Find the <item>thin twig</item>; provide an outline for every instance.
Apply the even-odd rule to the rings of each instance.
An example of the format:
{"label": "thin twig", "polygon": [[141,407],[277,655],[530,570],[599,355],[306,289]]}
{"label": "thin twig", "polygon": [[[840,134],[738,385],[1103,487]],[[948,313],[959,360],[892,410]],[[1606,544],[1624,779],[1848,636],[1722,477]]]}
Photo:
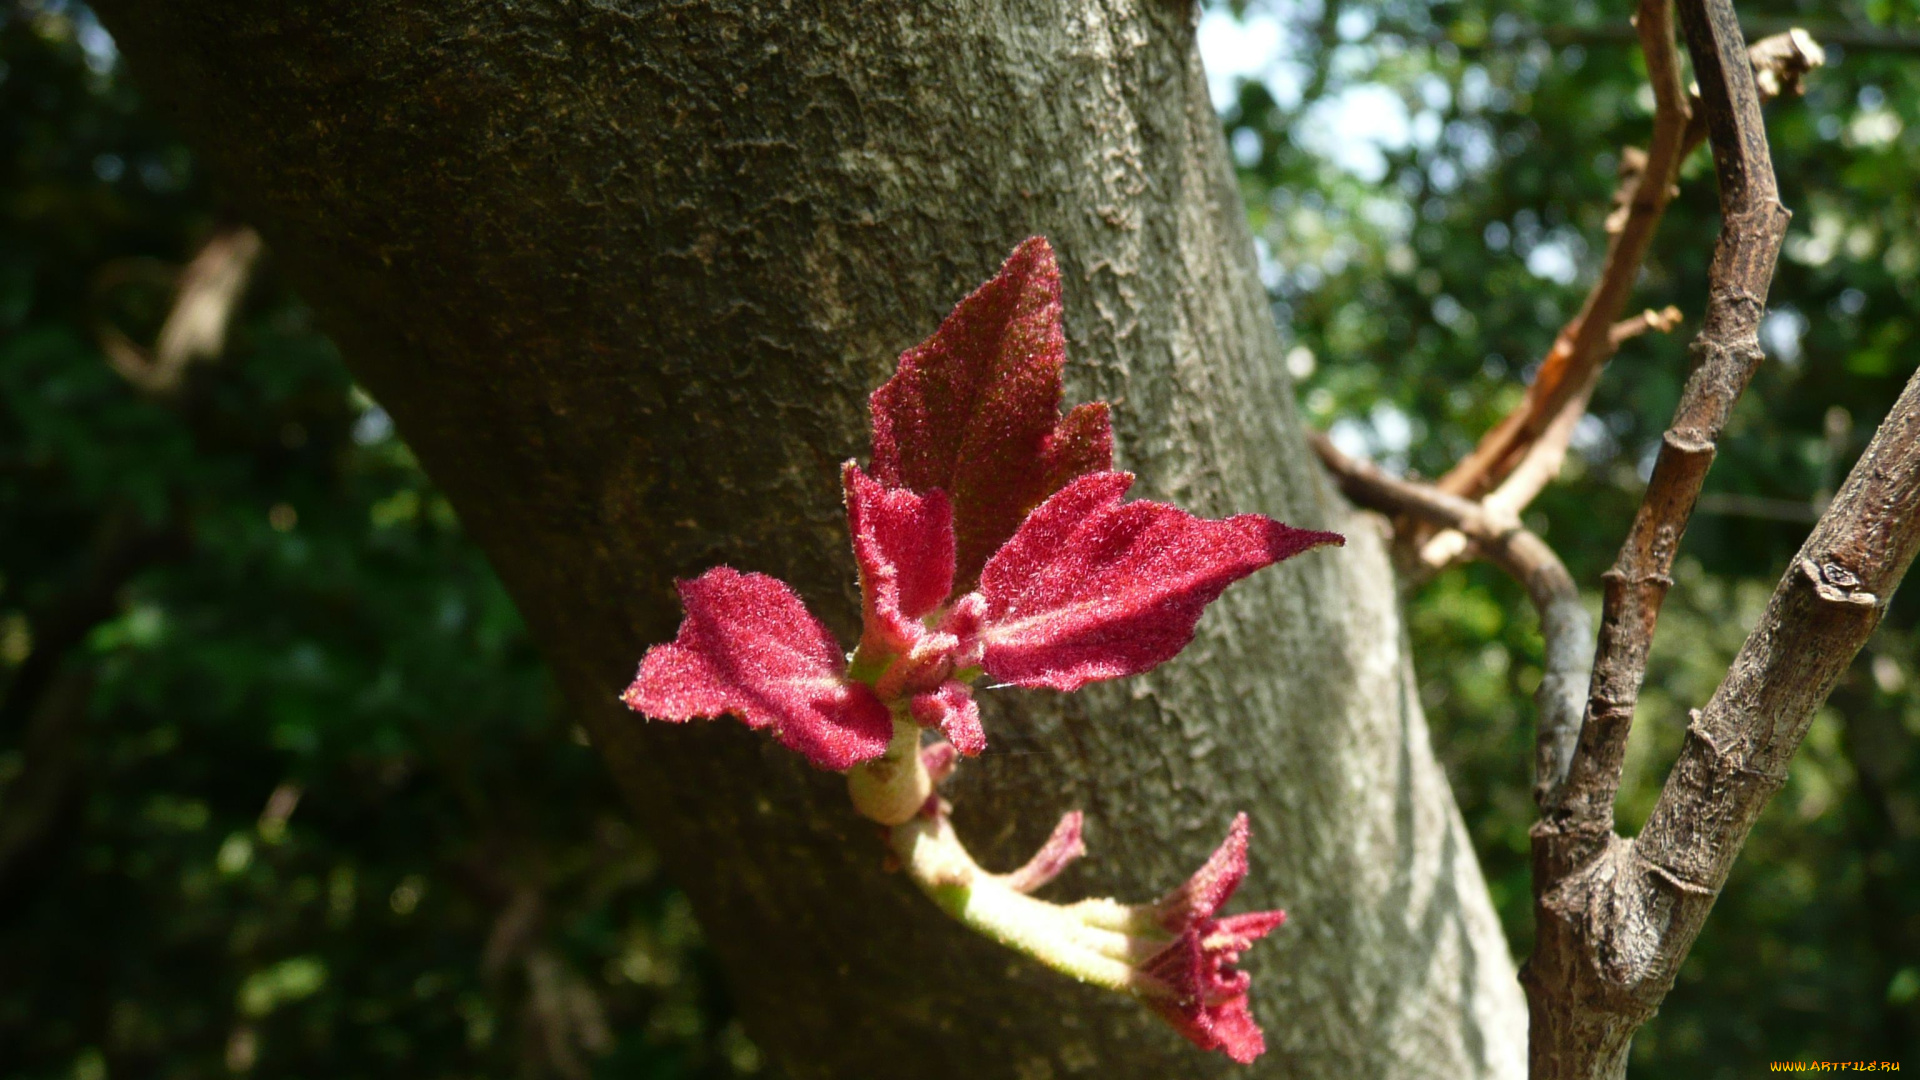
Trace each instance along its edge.
{"label": "thin twig", "polygon": [[[1709,296],[1702,328],[1691,350],[1697,361],[1665,436],[1645,495],[1614,567],[1605,574],[1605,598],[1587,715],[1560,811],[1576,829],[1610,830],[1628,732],[1660,606],[1671,583],[1670,569],[1727,418],[1763,356],[1756,334],[1789,215],[1779,200],[1752,67],[1727,0],[1686,0],[1681,6],[1700,79],[1702,101],[1715,153],[1724,220],[1709,273]],[[1703,1],[1725,15],[1725,26],[1716,26],[1699,6]]]}
{"label": "thin twig", "polygon": [[[1385,18],[1373,23],[1373,39],[1394,38],[1407,42],[1436,46],[1444,44],[1467,56],[1520,53],[1538,41],[1553,47],[1609,48],[1637,46],[1638,42],[1632,27],[1612,19],[1592,24],[1540,23],[1502,20],[1501,26],[1478,44],[1465,43],[1446,26],[1429,21],[1418,27],[1404,21]],[[1878,26],[1854,21],[1811,22],[1807,20],[1760,16],[1743,21],[1744,36],[1755,41],[1801,28],[1815,39],[1854,54],[1893,53],[1920,53],[1920,35],[1897,27]],[[1325,29],[1317,35],[1326,48],[1343,44],[1336,29]]]}
{"label": "thin twig", "polygon": [[[1703,878],[1686,859],[1651,861],[1612,827],[1626,744],[1658,613],[1671,582],[1671,567],[1727,418],[1762,357],[1756,333],[1789,216],[1778,197],[1753,68],[1729,0],[1679,0],[1716,164],[1723,223],[1709,272],[1709,293],[1703,324],[1691,351],[1697,361],[1666,434],[1642,503],[1614,567],[1605,574],[1605,600],[1586,713],[1566,780],[1543,801],[1543,818],[1532,831],[1536,942],[1523,974],[1530,1005],[1529,1059],[1532,1080],[1613,1080],[1623,1075],[1630,1039],[1663,999],[1692,935],[1671,933],[1673,911],[1693,905],[1701,920],[1724,878]],[[1728,821],[1675,824],[1691,841],[1725,832]],[[1691,803],[1696,809],[1725,795],[1702,791]],[[1710,757],[1726,758],[1733,747],[1712,742]],[[1731,835],[1735,848],[1744,836],[1750,816]],[[1710,856],[1731,863],[1731,850]]]}
{"label": "thin twig", "polygon": [[1682,313],[1678,307],[1670,305],[1658,311],[1647,309],[1638,315],[1629,317],[1616,323],[1611,329],[1609,336],[1611,344],[1616,348],[1628,340],[1648,332],[1668,333],[1677,328],[1683,317]]}
{"label": "thin twig", "polygon": [[[1622,180],[1608,228],[1613,237],[1602,272],[1581,312],[1562,330],[1519,407],[1484,437],[1478,447],[1440,481],[1442,487],[1470,495],[1498,485],[1490,501],[1502,512],[1519,513],[1559,474],[1573,430],[1586,409],[1599,369],[1624,341],[1650,329],[1669,330],[1679,321],[1677,308],[1615,322],[1604,342],[1583,338],[1583,328],[1605,302],[1615,314],[1623,304],[1665,206],[1673,194],[1672,181],[1679,165],[1707,136],[1697,94],[1687,94],[1678,110],[1669,106],[1680,85],[1666,4],[1647,1],[1634,19],[1648,62],[1656,103],[1655,130],[1648,152],[1631,149],[1622,156]],[[1825,61],[1824,52],[1803,30],[1794,29],[1757,41],[1748,52],[1762,102],[1803,92],[1802,77]],[[1419,563],[1430,572],[1445,567],[1466,549],[1464,538],[1451,530],[1420,541]],[[1649,173],[1670,168],[1667,187],[1657,192],[1647,186]],[[1677,152],[1668,157],[1676,115],[1680,118]]]}
{"label": "thin twig", "polygon": [[[1889,52],[1920,52],[1920,36],[1895,28],[1843,22],[1809,23],[1799,19],[1757,17],[1742,29],[1743,36],[1757,43],[1786,36],[1796,32],[1854,53]],[[1583,37],[1597,44],[1599,40],[1578,31],[1568,34],[1556,27],[1542,30],[1543,35],[1555,43],[1576,43]],[[1760,87],[1763,94],[1768,92],[1764,84]]]}
{"label": "thin twig", "polygon": [[[1755,41],[1748,51],[1761,101],[1765,103],[1780,97],[1803,95],[1805,75],[1825,63],[1825,52],[1804,29],[1795,28]],[[1698,107],[1697,91],[1693,98],[1695,107],[1685,135],[1683,159],[1708,138],[1704,114]]]}
{"label": "thin twig", "polygon": [[[163,397],[176,391],[189,365],[196,360],[217,358],[224,350],[227,330],[264,245],[258,233],[247,225],[226,226],[212,236],[177,277],[172,305],[151,350],[142,348],[104,318],[96,326],[96,336],[111,365],[124,378],[143,393]],[[95,293],[103,293],[132,274],[124,263],[110,263],[96,278]]]}
{"label": "thin twig", "polygon": [[[1587,378],[1505,478],[1480,501],[1494,516],[1518,516],[1560,473],[1576,429],[1585,415],[1602,369],[1596,366],[1589,371]],[[1650,310],[1616,323],[1609,334],[1614,347],[1645,332],[1671,332],[1683,318],[1678,308],[1670,306],[1659,311]],[[1470,543],[1459,530],[1449,528],[1437,532],[1421,546],[1418,558],[1425,570],[1438,571],[1464,555]]]}
{"label": "thin twig", "polygon": [[1587,380],[1590,373],[1614,352],[1610,330],[1621,315],[1659,221],[1672,196],[1691,108],[1682,83],[1667,0],[1641,0],[1634,22],[1646,56],[1655,102],[1654,128],[1644,158],[1622,157],[1640,166],[1625,171],[1617,198],[1626,211],[1609,222],[1610,241],[1599,277],[1579,313],[1563,329],[1535,377],[1520,408],[1484,437],[1474,451],[1439,480],[1439,487],[1452,493],[1477,496],[1505,476]]}
{"label": "thin twig", "polygon": [[1563,781],[1577,735],[1586,693],[1593,638],[1590,621],[1580,603],[1576,584],[1552,548],[1512,517],[1498,517],[1480,504],[1427,485],[1392,477],[1369,463],[1349,458],[1320,433],[1309,433],[1310,444],[1345,493],[1355,503],[1393,516],[1408,515],[1469,537],[1483,555],[1524,586],[1539,616],[1544,643],[1542,680],[1534,695],[1539,715],[1536,731],[1535,786],[1537,800]]}

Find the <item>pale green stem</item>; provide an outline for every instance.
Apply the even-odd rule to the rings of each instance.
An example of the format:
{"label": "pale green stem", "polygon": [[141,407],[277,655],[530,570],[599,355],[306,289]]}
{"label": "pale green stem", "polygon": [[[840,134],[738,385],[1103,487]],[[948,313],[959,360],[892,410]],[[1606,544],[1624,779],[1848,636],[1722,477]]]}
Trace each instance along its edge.
{"label": "pale green stem", "polygon": [[854,766],[848,773],[848,789],[855,808],[864,816],[885,825],[896,826],[908,821],[919,813],[932,793],[932,783],[920,756],[921,728],[896,710],[893,717],[894,733],[887,749],[881,757]]}
{"label": "pale green stem", "polygon": [[911,878],[945,912],[974,931],[1077,980],[1138,997],[1162,997],[1168,992],[1157,981],[1137,973],[1135,965],[1160,949],[1170,938],[1113,900],[1086,901],[1068,906],[1050,904],[1009,888],[1002,879],[978,866],[959,840],[945,814],[918,817],[893,827],[890,843]]}
{"label": "pale green stem", "polygon": [[1133,935],[1159,933],[1159,926],[1146,906],[1122,904],[1110,898],[1081,900],[1067,908],[1078,920],[1087,925]]}

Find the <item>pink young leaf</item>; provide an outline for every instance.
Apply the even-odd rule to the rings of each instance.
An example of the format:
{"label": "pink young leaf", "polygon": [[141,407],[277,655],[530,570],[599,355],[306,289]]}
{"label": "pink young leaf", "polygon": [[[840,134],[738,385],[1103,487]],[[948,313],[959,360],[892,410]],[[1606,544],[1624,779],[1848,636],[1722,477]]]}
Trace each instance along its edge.
{"label": "pink young leaf", "polygon": [[864,613],[863,645],[889,654],[906,653],[926,632],[919,619],[939,606],[951,592],[954,563],[954,536],[951,506],[944,492],[936,489],[924,495],[902,488],[889,488],[868,477],[851,460],[842,468],[849,525],[860,574]]}
{"label": "pink young leaf", "polygon": [[1102,472],[1075,479],[1036,509],[983,569],[979,588],[986,604],[979,639],[985,671],[1000,682],[1070,691],[1092,681],[1141,673],[1174,656],[1191,641],[1200,614],[1230,583],[1316,545],[1344,543],[1340,534],[1295,529],[1259,515],[1243,514],[1221,520],[1201,519],[1169,505],[1148,501],[1120,502],[1133,480],[1131,473]]}
{"label": "pink young leaf", "polygon": [[1113,437],[1109,404],[1102,400],[1076,406],[1069,411],[1046,441],[1043,458],[1048,471],[1040,499],[1035,499],[1035,504],[1076,477],[1112,469]]}
{"label": "pink young leaf", "polygon": [[1074,476],[1111,467],[1111,423],[1104,404],[1081,406],[1064,419],[1059,416],[1065,355],[1059,275],[1053,252],[1043,237],[1023,241],[996,275],[959,303],[931,338],[902,354],[896,374],[871,395],[874,476],[885,485],[923,492],[941,488],[952,498],[957,542],[956,586],[970,589],[986,559],[1016,530],[1022,519],[1052,491]]}
{"label": "pink young leaf", "polygon": [[913,696],[909,701],[909,712],[918,725],[939,729],[960,753],[973,757],[983,751],[986,744],[978,707],[967,684],[949,678],[935,689]]}
{"label": "pink young leaf", "polygon": [[1187,1038],[1204,1049],[1219,1049],[1239,1063],[1248,1063],[1264,1051],[1264,1039],[1247,1006],[1248,975],[1232,968],[1241,953],[1285,921],[1284,911],[1268,911],[1216,919],[1216,914],[1248,872],[1249,821],[1245,812],[1235,818],[1223,843],[1190,879],[1149,909],[1163,927],[1179,936],[1141,965],[1140,971],[1156,980],[1166,993],[1149,996],[1149,1004]]}
{"label": "pink young leaf", "polygon": [[1154,918],[1169,932],[1178,933],[1202,919],[1212,916],[1231,896],[1248,872],[1249,819],[1244,812],[1236,815],[1223,842],[1192,877],[1153,905]]}
{"label": "pink young leaf", "polygon": [[954,772],[957,766],[959,755],[952,743],[944,740],[938,740],[923,747],[921,751],[922,765],[927,771],[932,782],[936,785],[940,784]]}
{"label": "pink young leaf", "polygon": [[1146,998],[1150,1007],[1184,1036],[1204,1050],[1219,1050],[1238,1063],[1249,1063],[1265,1051],[1264,1036],[1250,1012],[1247,994],[1252,982],[1247,974],[1233,967],[1242,952],[1284,922],[1284,912],[1274,911],[1198,921],[1138,968],[1165,989]]}
{"label": "pink young leaf", "polygon": [[846,680],[840,647],[787,585],[769,576],[738,572],[723,565],[677,586],[687,614],[675,641],[650,648],[623,700],[630,707],[657,719],[676,722],[731,713],[755,729],[772,728],[777,739],[819,767],[838,771],[884,754],[893,730],[889,711],[866,686]]}
{"label": "pink young leaf", "polygon": [[1083,838],[1084,817],[1082,811],[1074,810],[1063,815],[1047,841],[1023,866],[1003,876],[1002,880],[1008,888],[1021,893],[1029,893],[1053,880],[1073,862],[1087,853]]}

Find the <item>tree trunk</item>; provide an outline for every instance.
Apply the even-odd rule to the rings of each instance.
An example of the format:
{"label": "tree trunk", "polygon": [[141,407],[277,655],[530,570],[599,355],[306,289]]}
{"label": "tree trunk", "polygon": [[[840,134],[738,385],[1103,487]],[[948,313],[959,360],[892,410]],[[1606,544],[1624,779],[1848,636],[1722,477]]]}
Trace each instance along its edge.
{"label": "tree trunk", "polygon": [[[99,0],[130,64],[262,231],[506,581],[571,700],[698,912],[755,1038],[792,1077],[1518,1077],[1525,1017],[1511,962],[1417,705],[1392,578],[1378,533],[1331,494],[1306,449],[1192,37],[1192,8],[1169,0],[927,0],[918,3],[286,2]],[[1253,818],[1254,866],[1240,902],[1290,909],[1290,925],[1249,958],[1271,1051],[1250,1071],[1193,1050],[1135,1005],[1072,985],[952,926],[904,880],[883,870],[880,839],[849,810],[841,781],[735,723],[650,725],[615,702],[646,646],[671,636],[680,616],[670,583],[719,562],[783,577],[849,642],[858,614],[835,466],[866,451],[865,396],[1022,237],[1050,236],[1065,275],[1070,399],[1113,401],[1121,465],[1141,475],[1137,492],[1211,515],[1247,510],[1351,534],[1347,549],[1309,555],[1238,586],[1204,618],[1196,645],[1156,673],[1069,697],[1012,690],[985,693],[991,750],[956,779],[957,824],[990,865],[1009,866],[1041,840],[1062,810],[1084,807],[1092,856],[1054,890],[1149,898],[1192,872],[1241,808]]]}

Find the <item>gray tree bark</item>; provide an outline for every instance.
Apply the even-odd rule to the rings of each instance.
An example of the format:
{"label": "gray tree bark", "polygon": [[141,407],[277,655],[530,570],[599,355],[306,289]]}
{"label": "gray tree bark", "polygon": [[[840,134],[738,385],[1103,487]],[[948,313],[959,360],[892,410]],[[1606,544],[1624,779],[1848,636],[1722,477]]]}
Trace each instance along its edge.
{"label": "gray tree bark", "polygon": [[[1168,0],[928,0],[914,4],[582,2],[99,0],[130,65],[259,227],[493,562],[727,967],[751,1034],[792,1077],[1519,1077],[1525,1014],[1508,953],[1417,706],[1391,572],[1378,535],[1330,492],[1305,445],[1192,37],[1191,8]],[[680,617],[670,582],[721,562],[784,577],[850,642],[857,611],[835,465],[866,450],[864,396],[1020,238],[1051,237],[1065,274],[1071,400],[1113,401],[1122,465],[1141,474],[1138,492],[1212,515],[1248,510],[1351,534],[1347,549],[1308,555],[1238,586],[1204,618],[1196,645],[1154,674],[1069,697],[1009,690],[987,694],[990,751],[956,779],[957,824],[990,865],[1012,866],[1067,808],[1085,808],[1092,855],[1055,890],[1149,898],[1191,872],[1241,808],[1253,815],[1254,866],[1240,903],[1288,907],[1294,921],[1248,959],[1271,1052],[1249,1071],[1192,1049],[1133,1004],[1078,987],[950,926],[905,880],[883,871],[881,842],[848,808],[840,782],[736,723],[650,725],[615,702],[646,646],[671,636]]]}

